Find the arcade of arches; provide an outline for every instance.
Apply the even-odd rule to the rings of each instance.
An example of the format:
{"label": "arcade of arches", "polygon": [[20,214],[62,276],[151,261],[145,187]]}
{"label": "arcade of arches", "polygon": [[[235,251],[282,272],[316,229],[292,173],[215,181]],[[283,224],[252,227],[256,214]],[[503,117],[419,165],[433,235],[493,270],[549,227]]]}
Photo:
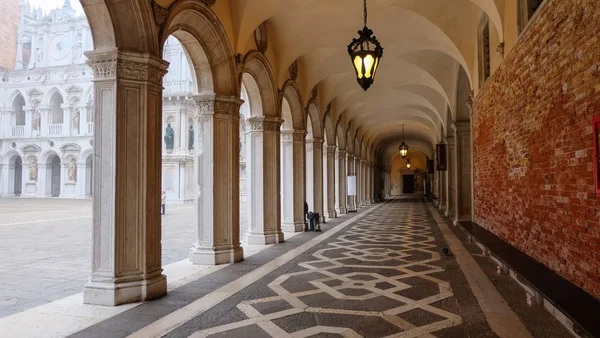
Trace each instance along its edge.
{"label": "arcade of arches", "polygon": [[[597,308],[600,294],[600,207],[595,195],[592,117],[600,112],[599,68],[600,62],[600,4],[593,0],[548,0],[544,1],[488,0],[369,1],[369,26],[386,49],[374,84],[366,93],[358,85],[345,48],[362,24],[362,1],[190,0],[81,0],[92,30],[95,49],[85,54],[94,73],[94,201],[92,274],[84,292],[84,303],[115,305],[165,296],[168,286],[161,265],[161,199],[162,79],[169,65],[161,59],[163,44],[171,34],[183,44],[194,71],[194,170],[196,234],[189,256],[196,265],[234,263],[244,260],[241,238],[255,245],[284,243],[284,232],[304,231],[304,202],[326,222],[394,195],[418,193],[432,198],[437,209],[450,220],[485,236],[476,239],[500,258],[502,268],[520,274],[512,256],[520,255]],[[589,332],[594,330],[530,278],[525,278],[532,293],[560,309]],[[245,198],[240,200],[240,144],[245,148]],[[439,172],[435,145],[445,143],[447,170]],[[397,151],[403,138],[409,146],[410,170]],[[348,195],[348,176],[356,176],[356,195]],[[240,227],[240,202],[247,211],[247,224]],[[410,209],[410,215],[426,215],[427,209]],[[61,164],[47,158],[47,171]],[[516,252],[502,259],[504,245]]]}

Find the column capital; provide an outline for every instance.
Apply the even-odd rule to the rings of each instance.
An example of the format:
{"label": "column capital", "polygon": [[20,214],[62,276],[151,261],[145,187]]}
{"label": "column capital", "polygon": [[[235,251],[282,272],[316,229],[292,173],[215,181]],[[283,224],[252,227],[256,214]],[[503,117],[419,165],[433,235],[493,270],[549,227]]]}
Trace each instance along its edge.
{"label": "column capital", "polygon": [[337,151],[337,157],[338,159],[340,158],[344,158],[344,160],[346,156],[346,152],[345,149],[342,149],[338,148]]}
{"label": "column capital", "polygon": [[201,95],[194,95],[193,98],[196,107],[194,115],[194,120],[199,120],[204,117],[208,117],[214,115],[230,115],[239,117],[239,108],[243,102],[240,98],[229,96],[209,94],[203,94]]}
{"label": "column capital", "polygon": [[284,141],[294,141],[298,142],[301,141],[305,141],[305,136],[308,132],[300,130],[282,130],[281,133],[281,140]]}
{"label": "column capital", "polygon": [[328,144],[326,148],[326,154],[329,155],[335,155],[336,147],[335,145],[330,145]]}
{"label": "column capital", "polygon": [[259,116],[255,117],[251,117],[247,119],[248,124],[249,128],[248,132],[261,131],[271,131],[276,132],[280,131],[280,127],[283,122],[283,120],[279,118],[275,117],[267,116]]}
{"label": "column capital", "polygon": [[470,133],[470,125],[471,127],[470,121],[458,121],[456,122],[455,123],[455,127],[456,125],[455,132],[457,134],[461,134]]}
{"label": "column capital", "polygon": [[348,153],[348,154],[347,156],[349,161],[353,161],[355,157],[354,156],[353,154]]}
{"label": "column capital", "polygon": [[85,52],[86,57],[88,58],[87,62],[94,74],[94,81],[122,79],[149,82],[160,86],[164,75],[166,74],[169,63],[159,58],[146,53],[121,52],[116,49]]}
{"label": "column capital", "polygon": [[323,146],[324,140],[320,138],[314,138],[312,142],[315,147],[321,147]]}

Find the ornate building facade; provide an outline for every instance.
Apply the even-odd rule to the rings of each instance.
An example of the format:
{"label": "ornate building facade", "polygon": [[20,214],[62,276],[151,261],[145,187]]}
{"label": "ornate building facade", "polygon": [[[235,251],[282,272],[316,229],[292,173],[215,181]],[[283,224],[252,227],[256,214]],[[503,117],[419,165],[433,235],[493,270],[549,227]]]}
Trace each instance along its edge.
{"label": "ornate building facade", "polygon": [[[27,3],[20,3],[20,20],[17,30],[15,69],[0,69],[0,196],[86,198],[92,197],[93,143],[94,123],[92,71],[87,65],[84,51],[93,50],[93,43],[87,17],[77,14],[66,0],[62,8],[55,9],[46,14]],[[170,64],[169,72],[164,78],[164,112],[163,116],[164,130],[170,125],[175,138],[169,150],[163,142],[163,188],[167,193],[168,203],[181,203],[192,200],[193,149],[189,145],[193,132],[190,94],[192,90],[192,79],[188,61],[181,44],[173,37],[165,44],[164,57]]]}

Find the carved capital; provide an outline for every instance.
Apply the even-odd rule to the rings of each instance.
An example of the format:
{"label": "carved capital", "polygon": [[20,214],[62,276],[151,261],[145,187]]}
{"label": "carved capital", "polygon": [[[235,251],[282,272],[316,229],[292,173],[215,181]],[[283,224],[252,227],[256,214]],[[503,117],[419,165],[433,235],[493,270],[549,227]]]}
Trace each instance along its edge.
{"label": "carved capital", "polygon": [[334,156],[336,152],[336,146],[334,145],[327,145],[325,152],[326,152],[326,155],[330,156]]}
{"label": "carved capital", "polygon": [[347,158],[349,162],[350,161],[354,161],[354,155],[352,154],[348,154]]}
{"label": "carved capital", "polygon": [[243,101],[239,98],[226,96],[217,96],[209,94],[210,95],[197,95],[193,97],[195,104],[195,108],[194,119],[199,121],[204,118],[208,118],[214,115],[224,115],[238,117],[239,119],[239,109]]}
{"label": "carved capital", "polygon": [[336,153],[336,159],[345,159],[346,155],[346,151],[343,149],[338,149]]}
{"label": "carved capital", "polygon": [[268,117],[263,116],[259,117],[252,117],[247,119],[249,127],[249,132],[256,131],[269,131],[276,132],[280,130],[280,127],[283,122],[284,121],[280,119],[275,117]]}
{"label": "carved capital", "polygon": [[313,143],[314,147],[322,147],[324,142],[324,140],[319,138],[315,138],[314,140],[313,138]]}
{"label": "carved capital", "polygon": [[207,7],[209,7],[213,6],[216,2],[216,0],[201,0],[203,4],[204,3]]}
{"label": "carved capital", "polygon": [[115,48],[114,50],[86,52],[85,54],[88,58],[87,62],[94,74],[94,80],[109,80],[122,79],[148,82],[160,86],[162,82],[163,76],[167,73],[168,62],[158,58],[145,54],[122,52],[118,52]]}
{"label": "carved capital", "polygon": [[305,137],[307,134],[307,132],[305,131],[300,131],[294,130],[293,133],[293,141],[297,142],[301,142],[305,141]]}

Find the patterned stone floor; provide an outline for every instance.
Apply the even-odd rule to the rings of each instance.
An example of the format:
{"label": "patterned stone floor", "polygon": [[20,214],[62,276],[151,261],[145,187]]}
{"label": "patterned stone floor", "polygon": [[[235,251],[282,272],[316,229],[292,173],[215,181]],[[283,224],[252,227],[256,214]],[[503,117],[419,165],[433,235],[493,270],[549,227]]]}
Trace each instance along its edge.
{"label": "patterned stone floor", "polygon": [[[172,332],[170,336],[217,337],[430,337],[434,334],[441,337],[472,336],[482,337],[493,336],[454,259],[439,255],[444,243],[424,204],[415,201],[397,200],[383,206],[340,232],[298,259],[244,290],[240,294],[197,317]],[[470,314],[466,321],[464,314]]]}

